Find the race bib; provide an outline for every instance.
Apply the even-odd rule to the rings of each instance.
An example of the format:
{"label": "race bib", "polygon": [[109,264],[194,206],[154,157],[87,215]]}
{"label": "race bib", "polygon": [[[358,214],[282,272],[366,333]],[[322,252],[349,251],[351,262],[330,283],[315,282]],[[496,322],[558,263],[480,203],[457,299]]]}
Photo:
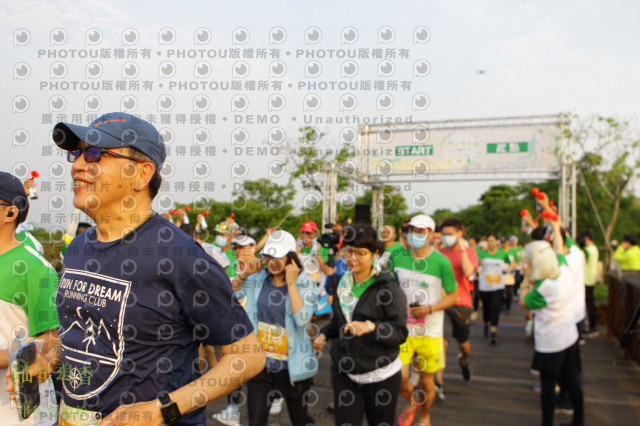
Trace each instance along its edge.
{"label": "race bib", "polygon": [[70,407],[62,402],[60,407],[59,420],[59,426],[96,426],[100,424],[102,419],[100,412],[96,412],[77,408]]}
{"label": "race bib", "polygon": [[277,359],[283,361],[288,361],[288,347],[287,332],[286,328],[280,326],[259,321],[258,326],[258,337],[266,356],[269,358]]}
{"label": "race bib", "polygon": [[515,285],[515,275],[513,274],[505,274],[501,277],[503,278],[503,283],[506,285]]}
{"label": "race bib", "polygon": [[501,283],[501,274],[497,273],[487,273],[486,276],[487,284],[498,285]]}

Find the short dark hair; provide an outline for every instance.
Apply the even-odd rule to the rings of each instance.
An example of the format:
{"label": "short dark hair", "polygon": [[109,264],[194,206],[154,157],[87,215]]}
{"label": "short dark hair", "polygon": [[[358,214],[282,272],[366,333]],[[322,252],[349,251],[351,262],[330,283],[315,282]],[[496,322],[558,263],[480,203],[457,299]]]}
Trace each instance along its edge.
{"label": "short dark hair", "polygon": [[162,183],[162,178],[158,166],[145,154],[132,147],[129,147],[129,152],[131,157],[137,160],[142,161],[149,162],[154,165],[154,173],[148,184],[149,193],[152,200],[156,197],[158,193]]}
{"label": "short dark hair", "polygon": [[76,232],[76,236],[80,234],[88,229],[92,227],[92,225],[86,222],[79,222],[77,226]]}
{"label": "short dark hair", "polygon": [[443,232],[442,231],[442,226],[440,225],[436,225],[434,232],[439,233]]}
{"label": "short dark hair", "polygon": [[636,235],[632,234],[627,234],[623,236],[623,241],[625,242],[629,242],[632,246],[637,245],[638,245],[638,239]]}
{"label": "short dark hair", "polygon": [[410,230],[410,226],[409,223],[403,223],[400,228],[401,232],[401,233],[408,234]]}
{"label": "short dark hair", "polygon": [[547,233],[547,228],[544,226],[537,226],[531,233],[531,237],[533,241],[540,241],[545,239],[546,231]]}
{"label": "short dark hair", "polygon": [[486,237],[487,239],[492,236],[497,240],[499,241],[500,239],[497,233],[495,232],[489,232]]}
{"label": "short dark hair", "polygon": [[586,246],[586,238],[589,238],[592,242],[593,240],[593,236],[590,230],[585,230],[580,233],[577,237],[576,241],[580,247],[584,250]]}
{"label": "short dark hair", "polygon": [[593,241],[594,238],[592,233],[591,230],[583,230],[578,236],[579,240],[581,238],[585,238],[585,237],[590,239]]}
{"label": "short dark hair", "polygon": [[385,249],[383,242],[378,238],[378,234],[373,226],[366,224],[358,224],[356,225],[343,228],[342,233],[344,245],[359,248],[363,248],[367,249],[373,253],[383,253]]}
{"label": "short dark hair", "polygon": [[457,229],[458,231],[462,229],[462,223],[459,219],[455,218],[448,218],[443,221],[440,226],[441,229],[445,227],[453,227]]}

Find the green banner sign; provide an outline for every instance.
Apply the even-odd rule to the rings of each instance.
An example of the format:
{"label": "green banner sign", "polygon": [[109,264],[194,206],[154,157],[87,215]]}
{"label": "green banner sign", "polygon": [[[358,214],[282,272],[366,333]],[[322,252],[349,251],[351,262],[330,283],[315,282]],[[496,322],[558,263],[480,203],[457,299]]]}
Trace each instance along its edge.
{"label": "green banner sign", "polygon": [[487,153],[497,153],[495,154],[504,153],[519,153],[528,152],[528,142],[502,142],[498,143],[487,143]]}
{"label": "green banner sign", "polygon": [[420,156],[433,155],[433,145],[411,145],[409,146],[400,146],[396,147],[396,156]]}

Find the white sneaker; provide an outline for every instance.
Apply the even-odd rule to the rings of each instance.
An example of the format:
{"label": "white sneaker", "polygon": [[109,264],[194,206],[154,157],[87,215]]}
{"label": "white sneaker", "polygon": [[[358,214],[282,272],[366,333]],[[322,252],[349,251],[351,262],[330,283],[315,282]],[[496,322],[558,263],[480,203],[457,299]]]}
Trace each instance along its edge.
{"label": "white sneaker", "polygon": [[276,415],[281,413],[283,404],[283,398],[277,398],[275,399],[274,399],[271,405],[269,412],[270,415]]}
{"label": "white sneaker", "polygon": [[241,426],[240,421],[241,415],[236,405],[230,405],[220,412],[212,415],[211,418],[227,426]]}

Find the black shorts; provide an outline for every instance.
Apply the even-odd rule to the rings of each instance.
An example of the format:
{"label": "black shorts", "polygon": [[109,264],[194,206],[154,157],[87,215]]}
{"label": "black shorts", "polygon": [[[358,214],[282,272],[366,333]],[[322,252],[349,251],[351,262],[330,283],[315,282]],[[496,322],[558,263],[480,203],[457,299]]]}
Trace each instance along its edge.
{"label": "black shorts", "polygon": [[459,305],[455,305],[445,310],[445,335],[449,334],[448,333],[447,329],[451,329],[451,335],[461,344],[466,342],[469,340],[470,332],[470,318],[473,308]]}

